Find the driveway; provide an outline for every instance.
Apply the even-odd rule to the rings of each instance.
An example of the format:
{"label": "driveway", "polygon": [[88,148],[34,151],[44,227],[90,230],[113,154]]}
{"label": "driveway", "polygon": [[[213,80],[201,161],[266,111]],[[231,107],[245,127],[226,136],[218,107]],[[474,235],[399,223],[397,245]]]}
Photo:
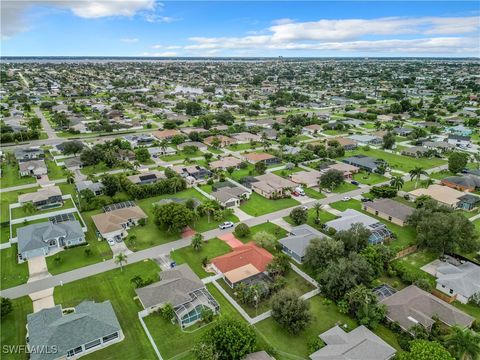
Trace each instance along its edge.
{"label": "driveway", "polygon": [[114,257],[120,253],[123,253],[127,255],[133,253],[131,250],[130,251],[123,240],[122,242],[118,243],[117,241],[114,245],[110,245],[111,251],[112,249],[113,255]]}
{"label": "driveway", "polygon": [[[44,256],[39,256],[28,260],[28,265],[30,277],[27,283],[33,282],[47,278],[52,276],[48,271],[46,261]],[[41,310],[46,308],[50,308],[55,306],[53,294],[55,288],[51,287],[40,291],[29,294],[30,298],[32,299],[34,312],[37,312]]]}
{"label": "driveway", "polygon": [[233,249],[244,245],[241,241],[236,238],[233,233],[227,233],[217,237],[220,239],[224,241]]}

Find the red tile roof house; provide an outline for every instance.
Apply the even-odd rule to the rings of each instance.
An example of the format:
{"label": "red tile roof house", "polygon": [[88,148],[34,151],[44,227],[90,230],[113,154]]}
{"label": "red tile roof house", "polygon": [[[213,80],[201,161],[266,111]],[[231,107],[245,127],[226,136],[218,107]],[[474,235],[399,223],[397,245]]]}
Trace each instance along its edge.
{"label": "red tile roof house", "polygon": [[248,153],[243,155],[244,160],[252,164],[255,164],[259,162],[263,162],[267,165],[278,163],[280,163],[280,159],[279,159],[273,155],[266,153],[255,153],[251,152],[253,153]]}
{"label": "red tile roof house", "polygon": [[217,257],[211,260],[211,264],[217,272],[222,274],[226,283],[232,288],[239,283],[248,280],[250,281],[257,277],[261,277],[266,272],[267,266],[273,259],[273,255],[266,250],[257,246],[255,243],[251,242],[234,249],[229,253]]}
{"label": "red tile roof house", "polygon": [[173,129],[167,129],[165,130],[157,131],[153,132],[153,136],[160,140],[165,140],[163,139],[170,140],[173,136],[178,135],[182,135],[180,131]]}

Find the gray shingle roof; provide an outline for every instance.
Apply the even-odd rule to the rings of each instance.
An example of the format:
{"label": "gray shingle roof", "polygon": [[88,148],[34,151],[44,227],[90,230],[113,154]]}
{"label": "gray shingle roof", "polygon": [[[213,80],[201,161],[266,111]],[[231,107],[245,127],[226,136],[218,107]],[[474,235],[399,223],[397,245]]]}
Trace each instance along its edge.
{"label": "gray shingle roof", "polygon": [[322,238],[326,237],[326,236],[307,224],[304,224],[293,228],[290,232],[291,235],[279,240],[280,243],[301,257],[304,257],[306,249],[310,243],[311,240],[315,238]]}
{"label": "gray shingle roof", "polygon": [[33,360],[45,360],[56,359],[61,355],[66,355],[67,351],[87,343],[121,330],[120,325],[110,302],[96,303],[92,301],[84,301],[75,307],[75,312],[71,314],[63,315],[61,305],[30,314],[27,317],[29,340],[29,346],[56,346],[59,352],[54,354],[40,353],[32,353],[30,359]]}
{"label": "gray shingle roof", "polygon": [[409,215],[413,213],[415,209],[414,208],[391,199],[386,198],[384,199],[376,199],[370,202],[365,203],[364,206],[371,209],[376,210],[398,219],[405,221]]}
{"label": "gray shingle roof", "polygon": [[449,264],[437,267],[437,283],[444,285],[449,289],[453,289],[455,293],[457,293],[469,299],[473,295],[480,292],[480,267],[467,261],[466,263],[456,266]]}

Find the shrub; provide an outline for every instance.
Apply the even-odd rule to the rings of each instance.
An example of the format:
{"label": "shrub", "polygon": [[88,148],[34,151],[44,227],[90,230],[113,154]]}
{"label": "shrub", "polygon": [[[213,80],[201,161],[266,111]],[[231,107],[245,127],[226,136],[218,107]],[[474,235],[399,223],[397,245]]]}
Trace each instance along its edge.
{"label": "shrub", "polygon": [[243,238],[244,237],[246,237],[251,234],[249,233],[251,232],[249,227],[248,225],[244,223],[240,223],[240,224],[236,226],[235,231],[235,235],[236,235]]}

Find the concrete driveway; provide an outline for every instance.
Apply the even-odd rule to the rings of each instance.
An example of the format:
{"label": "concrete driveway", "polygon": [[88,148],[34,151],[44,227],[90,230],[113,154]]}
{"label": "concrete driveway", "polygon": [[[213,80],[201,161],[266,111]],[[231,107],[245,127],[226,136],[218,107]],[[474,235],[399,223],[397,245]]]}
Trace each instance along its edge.
{"label": "concrete driveway", "polygon": [[119,243],[117,242],[113,245],[110,246],[112,250],[113,254],[114,257],[120,253],[123,253],[127,255],[132,253],[132,252],[126,245],[124,241],[123,241]]}
{"label": "concrete driveway", "polygon": [[[27,283],[47,278],[52,276],[48,271],[46,260],[44,256],[39,256],[28,260],[29,275],[29,279]],[[44,290],[32,293],[29,295],[33,302],[33,309],[35,313],[43,309],[48,308],[54,307],[55,305],[53,296],[54,288],[52,287]]]}

